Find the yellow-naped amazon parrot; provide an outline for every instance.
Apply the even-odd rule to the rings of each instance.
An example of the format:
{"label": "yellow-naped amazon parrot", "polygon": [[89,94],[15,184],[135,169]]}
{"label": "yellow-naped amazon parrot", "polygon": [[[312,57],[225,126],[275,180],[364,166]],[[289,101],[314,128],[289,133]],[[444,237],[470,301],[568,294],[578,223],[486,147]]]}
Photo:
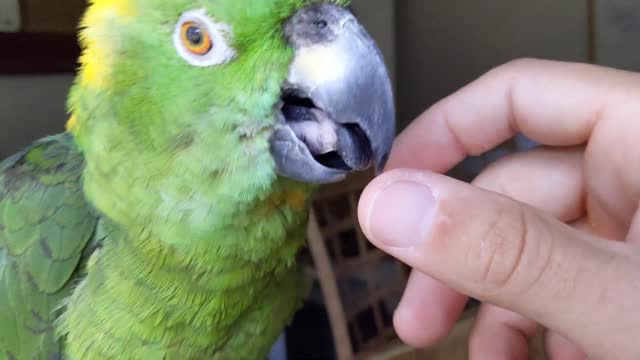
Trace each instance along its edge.
{"label": "yellow-naped amazon parrot", "polygon": [[378,47],[354,15],[348,1],[270,0],[91,0],[82,19],[79,34],[82,51],[78,73],[68,99],[67,131],[43,138],[0,163],[0,358],[13,360],[48,359],[90,360],[95,359],[263,359],[305,298],[307,286],[296,258],[305,244],[305,231],[314,190],[321,184],[340,181],[351,172],[383,167],[395,134],[395,112],[389,76]]}

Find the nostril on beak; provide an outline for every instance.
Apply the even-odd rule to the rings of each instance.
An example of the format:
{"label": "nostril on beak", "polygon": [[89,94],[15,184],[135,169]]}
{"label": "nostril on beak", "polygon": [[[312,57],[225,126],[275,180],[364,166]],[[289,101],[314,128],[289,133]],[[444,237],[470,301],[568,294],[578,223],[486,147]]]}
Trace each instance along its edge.
{"label": "nostril on beak", "polygon": [[317,19],[319,20],[315,20],[313,23],[316,28],[321,29],[322,29],[329,25],[328,24],[327,21],[322,19]]}
{"label": "nostril on beak", "polygon": [[314,44],[327,43],[336,39],[339,35],[336,31],[336,25],[341,24],[344,18],[352,15],[343,8],[335,5],[323,3],[313,3],[296,12],[284,25],[284,34],[290,44],[297,48]]}

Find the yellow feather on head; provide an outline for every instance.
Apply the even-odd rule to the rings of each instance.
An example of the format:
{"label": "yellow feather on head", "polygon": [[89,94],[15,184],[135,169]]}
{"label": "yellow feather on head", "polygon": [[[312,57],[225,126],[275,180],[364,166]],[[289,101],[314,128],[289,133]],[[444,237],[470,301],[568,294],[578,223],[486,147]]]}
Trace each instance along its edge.
{"label": "yellow feather on head", "polygon": [[125,18],[134,16],[134,9],[133,0],[90,0],[89,6],[81,22],[80,42],[83,52],[80,58],[81,69],[80,70],[80,78],[82,86],[97,89],[104,88],[107,84],[111,63],[114,57],[113,52],[113,40],[109,35],[106,29],[110,22],[116,20],[120,21]]}
{"label": "yellow feather on head", "polygon": [[[79,73],[79,84],[84,88],[95,90],[105,89],[108,84],[109,74],[114,57],[114,49],[113,38],[109,35],[108,28],[115,21],[121,21],[134,15],[134,0],[89,0],[89,5],[80,23],[79,42],[82,49],[82,53],[79,59],[80,66]],[[72,114],[66,125],[67,130],[73,132],[78,129],[78,120],[76,114]]]}

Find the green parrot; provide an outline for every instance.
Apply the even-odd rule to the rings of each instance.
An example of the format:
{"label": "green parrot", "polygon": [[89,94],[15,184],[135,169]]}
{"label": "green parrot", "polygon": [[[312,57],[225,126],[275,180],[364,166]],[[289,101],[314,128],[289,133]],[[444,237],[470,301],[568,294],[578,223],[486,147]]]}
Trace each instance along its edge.
{"label": "green parrot", "polygon": [[77,77],[68,97],[69,117],[66,132],[42,138],[0,163],[0,358],[13,360],[46,359],[264,359],[307,295],[308,285],[296,257],[305,245],[309,206],[318,185],[342,181],[351,172],[384,167],[395,133],[395,113],[390,80],[379,49],[352,12],[348,1],[262,0],[92,0],[82,18],[79,35],[82,51]]}

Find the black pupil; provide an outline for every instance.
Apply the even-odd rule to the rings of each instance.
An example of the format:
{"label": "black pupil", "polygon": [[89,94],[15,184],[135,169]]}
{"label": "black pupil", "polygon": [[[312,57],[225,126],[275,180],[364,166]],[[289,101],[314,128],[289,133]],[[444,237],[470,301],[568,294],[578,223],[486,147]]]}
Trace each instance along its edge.
{"label": "black pupil", "polygon": [[200,27],[196,25],[192,25],[188,27],[186,32],[186,36],[189,42],[194,45],[199,45],[201,44],[203,40],[203,36]]}

